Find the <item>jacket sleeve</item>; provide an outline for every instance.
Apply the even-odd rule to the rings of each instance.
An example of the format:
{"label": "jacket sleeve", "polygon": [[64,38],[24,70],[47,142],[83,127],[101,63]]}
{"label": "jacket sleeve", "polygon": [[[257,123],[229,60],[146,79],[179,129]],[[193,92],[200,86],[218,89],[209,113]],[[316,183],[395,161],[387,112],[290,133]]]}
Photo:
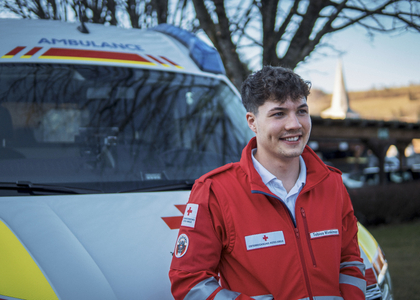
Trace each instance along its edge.
{"label": "jacket sleeve", "polygon": [[211,180],[208,179],[203,182],[197,182],[194,186],[188,203],[186,208],[175,247],[169,274],[171,285],[171,290],[175,299],[183,299],[187,300],[196,299],[205,300],[203,299],[213,300],[217,295],[217,299],[230,299],[247,300],[252,298],[242,294],[222,288],[219,284],[218,267],[223,250],[229,248],[230,238],[226,233],[226,229],[224,225],[222,213],[213,193],[211,191]]}
{"label": "jacket sleeve", "polygon": [[358,245],[357,232],[358,231],[357,222],[349,196],[343,185],[343,193],[344,201],[343,206],[342,229],[342,239],[341,256],[339,281],[340,285],[340,290],[344,299],[349,300],[364,300],[366,292],[365,266],[361,257],[360,256],[360,250]]}

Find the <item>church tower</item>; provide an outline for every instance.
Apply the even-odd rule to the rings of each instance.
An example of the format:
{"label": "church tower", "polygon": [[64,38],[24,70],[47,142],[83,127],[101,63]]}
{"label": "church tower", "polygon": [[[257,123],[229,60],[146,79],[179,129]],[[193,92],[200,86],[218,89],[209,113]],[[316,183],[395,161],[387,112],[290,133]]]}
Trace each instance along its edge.
{"label": "church tower", "polygon": [[359,114],[351,110],[349,105],[349,101],[346,89],[344,80],[342,64],[341,60],[339,60],[337,65],[335,77],[334,87],[333,94],[331,102],[331,106],[327,109],[321,112],[321,117],[324,118],[338,119],[353,118],[360,118]]}

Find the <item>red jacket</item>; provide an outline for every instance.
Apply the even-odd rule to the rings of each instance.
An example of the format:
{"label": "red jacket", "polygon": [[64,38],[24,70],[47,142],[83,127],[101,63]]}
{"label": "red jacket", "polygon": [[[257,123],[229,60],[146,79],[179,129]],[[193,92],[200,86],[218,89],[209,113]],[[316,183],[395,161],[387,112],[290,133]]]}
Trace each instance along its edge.
{"label": "red jacket", "polygon": [[310,148],[306,147],[302,155],[307,167],[307,181],[296,201],[296,224],[285,204],[266,187],[253,165],[250,151],[257,146],[254,137],[243,151],[241,161],[223,166],[199,178],[194,185],[184,216],[169,274],[175,299],[277,299],[296,300],[300,299],[333,300],[343,299],[350,300],[365,299],[364,265],[360,255],[357,239],[357,223],[349,196],[343,184],[339,171],[326,166]]}

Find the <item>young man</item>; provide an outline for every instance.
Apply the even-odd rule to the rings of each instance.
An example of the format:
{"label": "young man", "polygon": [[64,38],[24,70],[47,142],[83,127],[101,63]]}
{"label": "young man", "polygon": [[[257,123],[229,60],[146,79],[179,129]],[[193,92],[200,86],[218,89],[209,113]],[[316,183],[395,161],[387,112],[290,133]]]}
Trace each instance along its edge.
{"label": "young man", "polygon": [[221,167],[201,177],[195,183],[184,215],[169,274],[175,299],[233,299],[340,300],[365,300],[364,264],[360,256],[357,238],[357,222],[354,216],[352,205],[338,170],[326,166],[307,145],[311,129],[311,122],[306,100],[311,86],[291,70],[279,67],[266,66],[260,71],[249,76],[242,86],[242,100],[247,110],[246,118],[249,126],[256,135],[244,149],[240,162]]}

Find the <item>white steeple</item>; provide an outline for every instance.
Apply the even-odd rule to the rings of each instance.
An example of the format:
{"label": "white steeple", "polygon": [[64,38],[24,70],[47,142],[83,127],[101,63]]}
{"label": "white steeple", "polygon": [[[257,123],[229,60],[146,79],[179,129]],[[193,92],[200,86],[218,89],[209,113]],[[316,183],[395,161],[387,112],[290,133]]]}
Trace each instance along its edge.
{"label": "white steeple", "polygon": [[360,118],[359,114],[351,110],[349,106],[349,101],[345,85],[341,60],[339,60],[337,66],[336,70],[334,87],[331,105],[329,108],[321,112],[321,117],[324,118],[340,119],[351,118]]}

